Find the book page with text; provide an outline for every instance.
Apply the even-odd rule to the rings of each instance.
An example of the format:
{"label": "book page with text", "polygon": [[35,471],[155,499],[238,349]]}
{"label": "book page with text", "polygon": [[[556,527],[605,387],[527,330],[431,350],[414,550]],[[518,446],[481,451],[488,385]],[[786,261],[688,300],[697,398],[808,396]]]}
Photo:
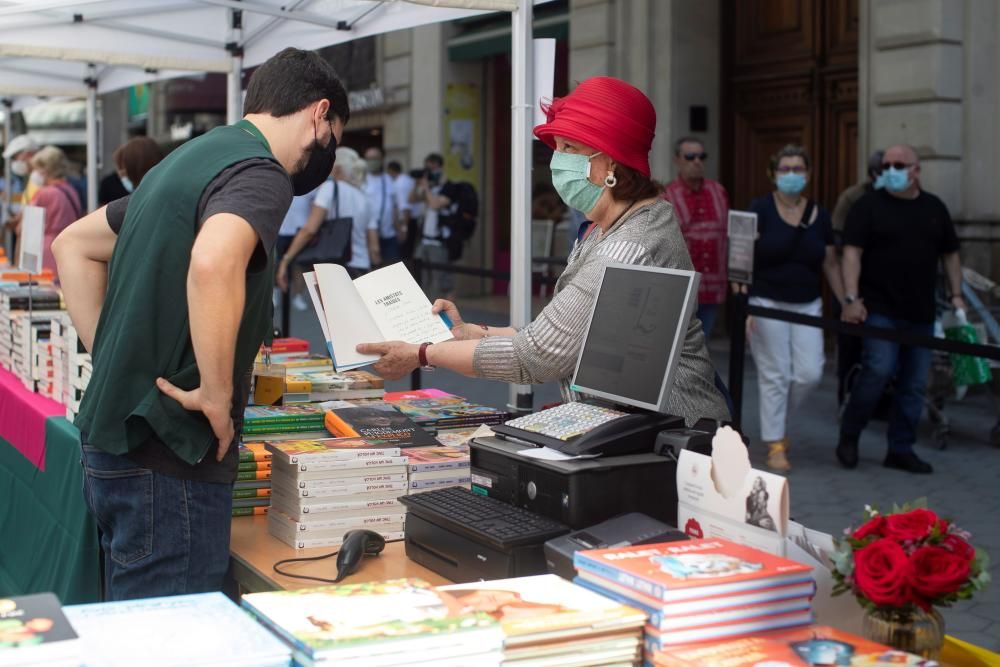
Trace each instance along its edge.
{"label": "book page with text", "polygon": [[431,314],[431,303],[403,263],[399,262],[357,278],[354,282],[357,291],[382,334],[385,340],[398,340],[415,344],[425,342],[437,343],[452,339],[452,334],[441,316]]}
{"label": "book page with text", "polygon": [[356,346],[361,343],[381,342],[385,340],[344,267],[336,264],[315,264],[314,270],[328,334],[328,349],[337,371],[348,370],[373,363],[379,359],[379,355],[363,355],[355,351]]}

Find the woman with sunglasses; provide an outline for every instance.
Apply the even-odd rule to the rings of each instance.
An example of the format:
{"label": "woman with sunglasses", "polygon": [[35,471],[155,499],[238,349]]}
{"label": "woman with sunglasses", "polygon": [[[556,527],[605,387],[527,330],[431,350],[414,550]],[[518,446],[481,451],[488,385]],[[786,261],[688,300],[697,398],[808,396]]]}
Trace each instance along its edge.
{"label": "woman with sunglasses", "polygon": [[[750,291],[750,304],[815,316],[822,313],[821,279],[825,275],[837,299],[843,301],[843,290],[829,212],[803,194],[810,179],[810,160],[803,146],[789,144],[771,157],[767,174],[776,187],[773,192],[753,201],[750,209],[758,215],[758,239],[755,246],[753,286]],[[752,354],[757,367],[761,437],[768,446],[767,466],[780,473],[789,470],[786,433],[787,416],[819,382],[824,364],[823,339],[821,329],[771,319],[760,318],[748,320],[748,334]]]}
{"label": "woman with sunglasses", "polygon": [[[531,323],[519,330],[509,327],[495,327],[464,322],[454,303],[438,299],[433,311],[446,313],[452,321],[455,340],[433,345],[414,345],[398,341],[359,345],[358,352],[383,355],[373,369],[388,380],[400,378],[421,366],[442,367],[467,375],[523,385],[559,381],[564,401],[578,400],[569,383],[586,331],[587,322],[605,266],[614,262],[692,270],[692,264],[671,205],[660,198],[661,187],[650,178],[649,156],[656,124],[656,113],[650,101],[639,89],[613,77],[595,77],[584,81],[567,96],[543,107],[548,121],[534,129],[535,135],[554,151],[550,163],[553,187],[567,206],[583,212],[592,224],[582,240],[576,244],[557,283],[553,299]],[[674,389],[667,402],[667,411],[693,424],[702,418],[729,421],[727,403],[715,384],[715,376],[700,323],[693,318],[688,324]]]}

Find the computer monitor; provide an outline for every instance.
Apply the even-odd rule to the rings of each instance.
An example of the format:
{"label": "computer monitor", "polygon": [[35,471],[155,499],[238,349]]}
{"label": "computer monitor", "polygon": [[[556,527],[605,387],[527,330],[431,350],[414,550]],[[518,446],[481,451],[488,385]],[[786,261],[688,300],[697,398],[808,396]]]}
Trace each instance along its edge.
{"label": "computer monitor", "polygon": [[658,412],[664,412],[684,343],[689,322],[696,307],[700,275],[692,271],[622,264],[609,264],[605,268],[593,306],[572,383],[574,391],[622,405]]}

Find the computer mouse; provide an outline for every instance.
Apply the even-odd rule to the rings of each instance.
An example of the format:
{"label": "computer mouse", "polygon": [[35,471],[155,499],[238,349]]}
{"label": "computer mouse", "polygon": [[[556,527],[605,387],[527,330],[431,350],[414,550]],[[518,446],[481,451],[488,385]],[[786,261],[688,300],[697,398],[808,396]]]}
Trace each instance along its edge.
{"label": "computer mouse", "polygon": [[377,556],[382,552],[385,546],[385,540],[381,535],[371,530],[358,529],[349,531],[345,534],[342,545],[337,556],[337,576],[334,582],[338,582],[357,571],[364,556]]}

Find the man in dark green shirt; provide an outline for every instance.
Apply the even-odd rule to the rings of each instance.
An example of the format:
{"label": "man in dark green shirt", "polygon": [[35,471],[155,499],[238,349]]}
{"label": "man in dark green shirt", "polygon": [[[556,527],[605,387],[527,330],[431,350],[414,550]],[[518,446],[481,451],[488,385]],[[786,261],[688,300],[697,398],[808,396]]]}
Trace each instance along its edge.
{"label": "man in dark green shirt", "polygon": [[253,360],[270,326],[274,243],[292,196],[310,191],[330,176],[335,149],[349,115],[346,91],[330,65],[315,53],[288,48],[258,67],[248,85],[244,119],[235,125],[218,128],[178,148],[147,174],[133,194],[94,212],[67,228],[53,244],[68,310],[84,344],[93,355],[93,374],[76,422],[81,431],[86,500],[101,529],[108,599],[126,599],[219,590],[228,564],[232,487],[238,464],[236,446]]}

